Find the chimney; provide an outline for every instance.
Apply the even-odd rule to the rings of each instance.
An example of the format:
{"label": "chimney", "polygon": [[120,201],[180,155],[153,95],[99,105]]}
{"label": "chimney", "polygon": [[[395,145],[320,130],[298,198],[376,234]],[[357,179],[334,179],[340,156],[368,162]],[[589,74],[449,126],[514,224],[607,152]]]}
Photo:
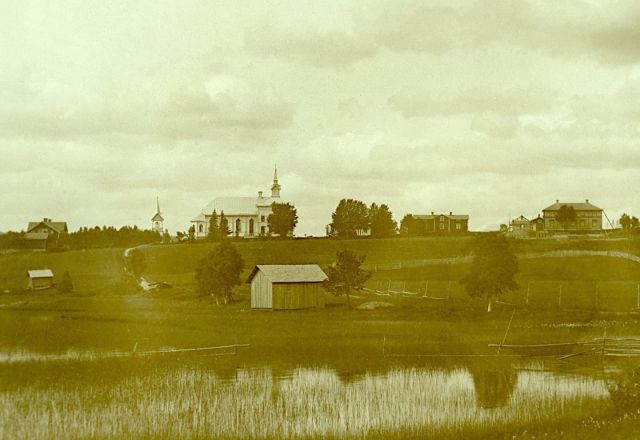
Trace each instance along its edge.
{"label": "chimney", "polygon": [[263,198],[263,191],[258,191],[258,196],[260,199]]}
{"label": "chimney", "polygon": [[434,211],[431,211],[431,215],[434,215]]}
{"label": "chimney", "polygon": [[585,199],[585,201],[588,205],[589,202],[589,199]]}
{"label": "chimney", "polygon": [[556,199],[556,203],[559,203],[559,199]]}
{"label": "chimney", "polygon": [[453,215],[452,210],[451,212],[450,210],[449,215]]}

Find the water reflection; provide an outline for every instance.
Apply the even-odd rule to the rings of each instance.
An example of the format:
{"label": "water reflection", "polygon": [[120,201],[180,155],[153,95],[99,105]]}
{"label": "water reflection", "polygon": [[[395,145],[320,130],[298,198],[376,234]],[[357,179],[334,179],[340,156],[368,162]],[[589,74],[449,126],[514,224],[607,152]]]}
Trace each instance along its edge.
{"label": "water reflection", "polygon": [[469,367],[469,371],[473,378],[476,401],[481,408],[492,408],[501,407],[507,405],[515,389],[518,377],[518,372],[509,364],[490,362],[487,362]]}
{"label": "water reflection", "polygon": [[539,369],[516,370],[511,366],[487,363],[455,368],[394,368],[376,373],[363,371],[341,373],[329,368],[298,368],[291,370],[264,368],[204,368],[200,366],[173,365],[169,368],[119,376],[107,382],[72,383],[65,381],[34,382],[0,390],[0,407],[4,408],[0,438],[20,438],[21,426],[33,427],[39,438],[186,438],[281,438],[322,437],[343,438],[390,434],[417,433],[425,437],[446,433],[464,437],[466,433],[489,435],[497,430],[520,430],[564,420],[578,420],[608,409],[609,394],[605,380],[587,376],[561,375]]}

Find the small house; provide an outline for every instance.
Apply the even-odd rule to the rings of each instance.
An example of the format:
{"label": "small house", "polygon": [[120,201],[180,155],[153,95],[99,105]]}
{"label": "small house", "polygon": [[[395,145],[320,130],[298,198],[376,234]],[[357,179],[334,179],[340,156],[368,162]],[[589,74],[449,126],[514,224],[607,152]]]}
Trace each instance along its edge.
{"label": "small house", "polygon": [[33,290],[41,290],[51,288],[53,285],[53,281],[54,273],[49,269],[43,269],[39,270],[31,270],[27,271],[28,283],[28,289]]}
{"label": "small house", "polygon": [[469,216],[467,215],[454,215],[452,211],[447,214],[437,214],[431,211],[431,215],[413,215],[413,218],[423,223],[423,231],[427,234],[463,234],[468,232]]}
{"label": "small house", "polygon": [[256,265],[246,281],[251,285],[251,307],[257,309],[287,310],[324,307],[324,291],[322,284],[328,277],[318,265],[310,264],[308,265]]}

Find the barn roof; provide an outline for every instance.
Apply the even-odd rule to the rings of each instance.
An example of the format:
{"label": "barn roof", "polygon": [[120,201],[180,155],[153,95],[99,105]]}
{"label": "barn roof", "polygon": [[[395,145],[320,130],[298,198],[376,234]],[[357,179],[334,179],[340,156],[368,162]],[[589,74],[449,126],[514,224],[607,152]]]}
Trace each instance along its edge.
{"label": "barn roof", "polygon": [[553,204],[542,210],[544,211],[558,211],[563,205],[570,206],[576,211],[603,211],[602,209],[592,204],[588,200],[584,202],[561,202],[557,201]]}
{"label": "barn roof", "polygon": [[54,276],[52,271],[49,269],[42,269],[38,270],[28,270],[27,272],[27,276],[32,279],[43,278],[51,278]]}
{"label": "barn roof", "polygon": [[250,284],[259,270],[272,282],[275,283],[322,282],[328,278],[323,270],[316,264],[308,264],[306,265],[256,265],[249,276],[246,282]]}

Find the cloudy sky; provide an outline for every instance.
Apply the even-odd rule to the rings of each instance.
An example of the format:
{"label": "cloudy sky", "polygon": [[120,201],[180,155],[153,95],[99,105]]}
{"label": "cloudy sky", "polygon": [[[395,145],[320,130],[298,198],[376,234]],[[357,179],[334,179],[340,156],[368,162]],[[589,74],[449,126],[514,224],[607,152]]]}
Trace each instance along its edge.
{"label": "cloudy sky", "polygon": [[555,200],[580,201],[588,198],[615,219],[624,211],[640,214],[640,25],[640,3],[599,1],[551,2],[495,1],[213,1],[57,1],[1,0],[0,9],[0,230],[23,229],[28,221],[45,217],[68,221],[72,230],[84,225],[149,225],[158,195],[170,230],[187,230],[190,220],[215,196],[255,195],[258,190],[269,191],[274,163],[278,165],[283,197],[296,203],[300,219],[297,234],[321,234],[339,200],[345,196],[389,205],[398,221],[406,213],[453,212],[470,214],[472,230],[493,229],[513,215],[533,216]]}

